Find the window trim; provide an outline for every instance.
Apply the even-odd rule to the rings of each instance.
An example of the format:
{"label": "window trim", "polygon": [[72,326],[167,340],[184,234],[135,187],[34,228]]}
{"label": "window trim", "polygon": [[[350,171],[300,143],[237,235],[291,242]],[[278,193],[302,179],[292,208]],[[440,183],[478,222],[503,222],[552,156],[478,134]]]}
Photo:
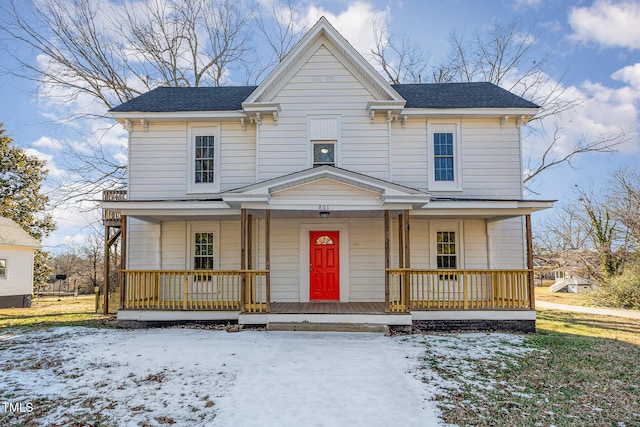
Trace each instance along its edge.
{"label": "window trim", "polygon": [[[341,167],[341,120],[341,115],[306,115],[306,132],[307,154],[307,164],[309,168],[314,167],[314,151],[313,149],[315,141],[329,142],[330,141],[334,143],[334,167]],[[335,135],[312,135],[312,126],[311,124],[314,119],[334,119],[336,124]]]}
{"label": "window trim", "polygon": [[[187,148],[187,168],[188,172],[187,181],[187,194],[214,193],[220,193],[220,187],[221,166],[220,151],[221,139],[219,125],[190,125],[188,129]],[[214,136],[214,183],[195,183],[195,138],[198,136]]]}
{"label": "window trim", "polygon": [[[461,124],[460,120],[438,120],[437,122],[427,121],[427,154],[428,176],[428,191],[462,191],[462,167],[460,135],[461,135]],[[435,168],[434,135],[437,133],[453,133],[453,173],[454,179],[451,181],[435,181]]]}
{"label": "window trim", "polygon": [[7,262],[7,258],[0,258],[0,261],[4,261],[4,265],[3,270],[4,270],[4,274],[0,274],[0,280],[7,280],[8,278],[8,271]]}
{"label": "window trim", "polygon": [[219,239],[220,233],[220,226],[219,222],[189,222],[188,225],[186,260],[187,269],[191,270],[195,270],[195,233],[212,233],[214,241],[213,246],[214,253],[213,255],[214,259],[213,270],[219,270],[220,262],[220,243]]}
{"label": "window trim", "polygon": [[438,270],[437,265],[437,232],[455,232],[456,238],[456,270],[465,269],[464,250],[463,220],[452,220],[450,221],[430,221],[429,228],[429,241],[430,263],[431,268],[440,271],[447,271],[450,269],[442,269]]}

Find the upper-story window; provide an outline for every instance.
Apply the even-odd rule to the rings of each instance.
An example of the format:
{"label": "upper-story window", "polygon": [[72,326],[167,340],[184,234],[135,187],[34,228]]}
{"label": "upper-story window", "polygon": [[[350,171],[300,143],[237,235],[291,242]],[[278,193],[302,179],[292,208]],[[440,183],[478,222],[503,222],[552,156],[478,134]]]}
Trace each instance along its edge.
{"label": "upper-story window", "polygon": [[340,166],[340,116],[307,116],[307,130],[310,158],[310,165],[315,167],[323,165],[336,166]]}
{"label": "upper-story window", "polygon": [[195,183],[215,183],[215,135],[197,135],[195,138],[195,170]]}
{"label": "upper-story window", "polygon": [[434,159],[434,177],[435,181],[454,181],[454,166],[453,143],[453,133],[433,133]]}
{"label": "upper-story window", "polygon": [[188,168],[189,168],[188,174],[187,193],[211,193],[220,191],[220,135],[218,126],[193,126],[189,128]]}
{"label": "upper-story window", "polygon": [[427,126],[428,130],[428,147],[429,157],[428,161],[429,173],[429,190],[434,191],[462,191],[460,146],[459,137],[459,122],[441,123],[433,123],[429,122]]}
{"label": "upper-story window", "polygon": [[335,151],[336,141],[312,141],[313,149],[313,166],[328,165],[335,166]]}

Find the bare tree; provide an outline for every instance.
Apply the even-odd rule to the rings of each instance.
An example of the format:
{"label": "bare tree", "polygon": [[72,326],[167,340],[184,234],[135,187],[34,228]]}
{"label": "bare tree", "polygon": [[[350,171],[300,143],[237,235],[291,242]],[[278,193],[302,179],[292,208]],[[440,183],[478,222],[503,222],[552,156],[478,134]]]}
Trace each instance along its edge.
{"label": "bare tree", "polygon": [[383,22],[376,21],[373,26],[375,42],[375,47],[371,51],[371,55],[373,62],[379,66],[385,74],[388,80],[393,84],[408,83],[421,83],[423,74],[427,71],[428,59],[419,45],[413,42],[408,34],[397,35],[389,33]]}
{"label": "bare tree", "polygon": [[301,20],[299,10],[292,0],[284,0],[270,2],[270,9],[266,11],[259,10],[255,16],[255,24],[259,37],[265,44],[269,53],[263,52],[262,58],[256,58],[251,68],[246,69],[246,76],[247,80],[252,79],[254,83],[259,81],[264,74],[284,59],[284,58],[300,39],[307,28],[299,23]]}
{"label": "bare tree", "polygon": [[[241,3],[230,0],[147,0],[117,3],[105,0],[25,0],[18,3],[13,0],[0,4],[0,33],[20,42],[24,48],[5,52],[15,58],[21,67],[5,71],[38,83],[41,94],[49,98],[59,98],[80,104],[74,113],[65,112],[63,122],[77,119],[106,117],[107,110],[159,85],[182,86],[219,85],[224,84],[229,67],[242,62],[249,45],[250,32],[246,29],[252,15]],[[124,161],[118,159],[117,151],[105,146],[99,136],[106,128],[87,136],[86,144],[78,145],[67,144],[69,178],[75,183],[62,189],[60,203],[79,196],[92,199],[101,188],[119,186],[123,184],[126,174]]]}
{"label": "bare tree", "polygon": [[597,193],[576,187],[576,200],[558,211],[556,217],[545,222],[536,238],[537,248],[540,254],[547,259],[554,259],[565,263],[579,261],[586,267],[590,274],[603,282],[620,274],[623,270],[626,263],[632,259],[637,252],[633,247],[634,240],[637,246],[637,236],[633,237],[632,230],[627,224],[634,224],[640,214],[637,208],[638,201],[634,199],[633,192],[629,193],[619,182],[622,176],[637,192],[640,181],[634,182],[629,179],[635,177],[632,170],[616,172],[608,188]]}
{"label": "bare tree", "polygon": [[613,175],[610,185],[608,204],[612,212],[620,222],[627,230],[631,244],[635,253],[640,253],[640,174],[638,169],[629,168],[616,171]]}

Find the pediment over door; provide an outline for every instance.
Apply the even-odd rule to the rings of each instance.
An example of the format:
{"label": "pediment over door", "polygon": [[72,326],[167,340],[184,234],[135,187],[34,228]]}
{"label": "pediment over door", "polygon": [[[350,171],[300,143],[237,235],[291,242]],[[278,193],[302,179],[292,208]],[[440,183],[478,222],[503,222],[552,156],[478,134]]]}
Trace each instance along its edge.
{"label": "pediment over door", "polygon": [[233,207],[258,208],[286,210],[374,210],[397,209],[415,209],[429,202],[429,195],[420,191],[361,174],[329,166],[322,166],[305,170],[231,191],[223,194],[223,200]]}

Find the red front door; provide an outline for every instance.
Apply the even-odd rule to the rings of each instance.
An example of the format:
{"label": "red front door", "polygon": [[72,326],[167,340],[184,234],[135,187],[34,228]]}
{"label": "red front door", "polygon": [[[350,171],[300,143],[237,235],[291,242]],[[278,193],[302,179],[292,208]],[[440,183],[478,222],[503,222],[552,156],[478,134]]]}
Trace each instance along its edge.
{"label": "red front door", "polygon": [[340,300],[339,285],[339,231],[310,231],[310,300]]}

